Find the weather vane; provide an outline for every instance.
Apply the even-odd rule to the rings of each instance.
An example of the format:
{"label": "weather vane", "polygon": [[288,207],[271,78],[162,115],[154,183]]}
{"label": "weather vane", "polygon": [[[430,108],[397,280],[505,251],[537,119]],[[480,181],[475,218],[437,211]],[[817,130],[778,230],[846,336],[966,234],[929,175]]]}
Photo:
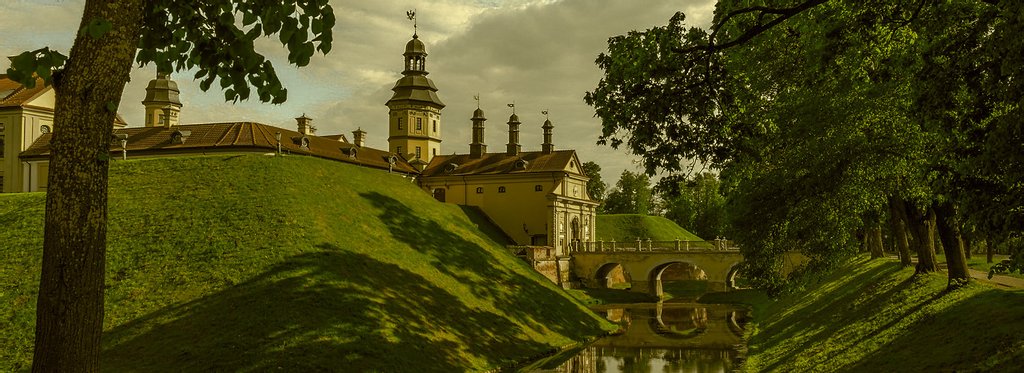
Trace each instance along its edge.
{"label": "weather vane", "polygon": [[543,109],[542,114],[545,115],[545,119],[548,120],[549,118],[548,116],[549,112],[548,110],[544,110]]}
{"label": "weather vane", "polygon": [[416,11],[415,9],[405,12],[407,13],[407,17],[408,19],[413,21],[414,23],[414,36],[417,35],[417,26]]}
{"label": "weather vane", "polygon": [[515,112],[515,101],[512,101],[514,102],[506,105],[511,108],[512,108],[512,113],[514,116]]}

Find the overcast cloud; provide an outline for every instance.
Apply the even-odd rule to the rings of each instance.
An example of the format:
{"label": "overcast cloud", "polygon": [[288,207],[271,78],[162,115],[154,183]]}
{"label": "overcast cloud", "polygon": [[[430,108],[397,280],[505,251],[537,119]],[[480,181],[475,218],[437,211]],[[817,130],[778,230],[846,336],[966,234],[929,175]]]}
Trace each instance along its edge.
{"label": "overcast cloud", "polygon": [[[605,181],[612,185],[624,169],[637,170],[633,157],[623,151],[595,145],[601,124],[581,97],[595,86],[603,74],[593,62],[598,54],[606,50],[608,37],[666,24],[675,11],[684,11],[690,25],[706,27],[712,16],[714,0],[490,0],[384,1],[330,0],[338,20],[331,55],[314,57],[309,66],[299,69],[286,63],[284,49],[273,39],[265,39],[256,46],[272,60],[289,92],[289,101],[281,105],[262,104],[257,101],[226,104],[220,91],[202,92],[189,73],[175,74],[184,106],[181,116],[183,123],[251,121],[292,128],[296,117],[304,113],[313,118],[319,134],[350,133],[358,127],[368,132],[368,146],[386,148],[387,101],[403,67],[402,52],[412,33],[412,23],[405,18],[405,11],[417,7],[420,39],[427,45],[427,69],[447,107],[443,110],[442,153],[467,153],[471,130],[469,119],[476,105],[473,96],[479,92],[487,119],[486,141],[494,152],[502,150],[507,142],[507,121],[510,111],[506,104],[515,101],[522,123],[520,140],[525,150],[540,150],[542,110],[549,110],[554,127],[554,143],[558,149],[577,149],[582,161],[592,160],[602,165]],[[0,27],[0,54],[8,56],[45,46],[67,53],[80,20],[84,0],[17,0],[0,2],[0,13],[6,16]],[[135,68],[118,110],[131,126],[142,126],[144,87],[155,74],[155,67]],[[0,69],[6,70],[10,62],[3,60]]]}

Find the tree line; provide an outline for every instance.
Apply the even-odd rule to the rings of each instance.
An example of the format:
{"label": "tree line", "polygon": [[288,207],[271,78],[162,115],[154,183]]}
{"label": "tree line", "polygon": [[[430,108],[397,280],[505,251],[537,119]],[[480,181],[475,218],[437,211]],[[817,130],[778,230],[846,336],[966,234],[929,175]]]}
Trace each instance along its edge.
{"label": "tree line", "polygon": [[981,242],[992,246],[1014,244],[1009,261],[994,267],[998,270],[1020,271],[1023,263],[1019,244],[1024,223],[1024,134],[1021,105],[1024,94],[1024,45],[1021,2],[1001,0],[864,0],[745,1],[719,0],[710,28],[687,27],[684,13],[675,13],[667,25],[609,38],[608,49],[595,60],[606,75],[584,98],[603,122],[599,143],[624,148],[641,157],[647,175],[666,174],[660,185],[678,185],[696,161],[720,174],[732,233],[745,252],[747,274],[761,287],[779,290],[786,282],[778,275],[783,251],[798,250],[812,259],[811,269],[830,269],[864,247],[879,256],[886,231],[902,265],[915,265],[917,274],[940,271],[936,249],[944,254],[950,290],[968,282],[967,246]]}

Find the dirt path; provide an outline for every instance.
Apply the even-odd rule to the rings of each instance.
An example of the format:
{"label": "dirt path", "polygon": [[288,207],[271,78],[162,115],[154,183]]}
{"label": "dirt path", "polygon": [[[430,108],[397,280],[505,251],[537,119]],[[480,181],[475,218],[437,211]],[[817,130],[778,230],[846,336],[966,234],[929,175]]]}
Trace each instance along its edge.
{"label": "dirt path", "polygon": [[992,279],[988,279],[988,273],[974,269],[970,269],[971,276],[976,279],[993,283],[1001,287],[1016,289],[1024,289],[1024,279],[1002,275],[994,275]]}

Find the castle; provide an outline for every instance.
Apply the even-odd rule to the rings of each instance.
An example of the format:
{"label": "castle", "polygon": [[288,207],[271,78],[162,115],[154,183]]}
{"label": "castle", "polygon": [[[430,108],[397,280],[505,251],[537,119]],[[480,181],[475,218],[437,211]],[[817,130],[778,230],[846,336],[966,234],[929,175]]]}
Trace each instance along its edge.
{"label": "castle", "polygon": [[[486,116],[479,106],[471,116],[472,138],[467,153],[444,155],[441,151],[444,104],[438,96],[438,89],[428,76],[426,47],[415,32],[404,51],[404,68],[388,102],[388,150],[365,147],[366,131],[355,129],[351,143],[344,135],[318,136],[311,118],[304,115],[297,118],[295,130],[250,122],[182,124],[178,120],[182,108],[177,85],[168,74],[160,73],[149,83],[144,101],[145,122],[143,127],[128,127],[118,115],[111,139],[111,159],[229,153],[269,153],[306,155],[365,166],[413,177],[422,188],[439,201],[477,207],[505,233],[513,244],[550,247],[556,257],[564,256],[575,242],[594,240],[594,220],[597,204],[585,192],[588,179],[574,150],[556,150],[552,141],[554,125],[548,119],[542,124],[544,140],[539,151],[524,151],[519,141],[520,121],[514,111],[508,120],[508,141],[504,152],[488,152],[484,137]],[[0,178],[3,192],[46,191],[51,134],[53,119],[54,95],[52,88],[39,84],[30,90],[0,75],[0,162],[3,166]]]}

